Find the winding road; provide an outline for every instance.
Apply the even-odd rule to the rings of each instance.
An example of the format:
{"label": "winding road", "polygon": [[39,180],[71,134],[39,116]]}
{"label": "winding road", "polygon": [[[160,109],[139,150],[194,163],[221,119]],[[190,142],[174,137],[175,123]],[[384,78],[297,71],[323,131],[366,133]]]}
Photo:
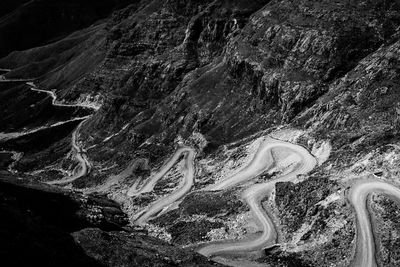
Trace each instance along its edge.
{"label": "winding road", "polygon": [[[75,157],[79,164],[74,170],[74,174],[70,177],[64,178],[60,180],[58,180],[46,182],[48,184],[56,185],[60,185],[70,183],[84,176],[89,172],[90,168],[90,164],[83,149],[77,144],[77,135],[80,129],[86,120],[92,116],[88,116],[88,118],[81,122],[72,134],[72,142],[71,140],[72,147],[75,152]],[[76,169],[80,169],[77,172]]]}
{"label": "winding road", "polygon": [[[229,253],[260,250],[266,246],[275,244],[277,236],[273,222],[263,208],[261,203],[262,199],[271,194],[274,189],[277,182],[285,182],[292,181],[300,174],[305,174],[312,170],[317,164],[316,159],[303,147],[293,144],[266,137],[254,157],[247,166],[237,173],[217,184],[211,190],[219,190],[228,188],[253,178],[268,170],[276,169],[277,170],[285,169],[288,172],[273,180],[251,186],[243,192],[242,196],[250,208],[255,218],[261,223],[262,229],[262,234],[255,239],[242,241],[225,241],[218,243],[211,243],[199,249],[198,252],[208,257],[220,254]],[[286,155],[275,154],[273,150],[286,150]]]}
{"label": "winding road", "polygon": [[[79,164],[74,170],[72,176],[64,178],[60,180],[45,182],[48,184],[57,185],[67,184],[72,182],[84,176],[89,172],[90,168],[90,164],[86,156],[85,152],[79,145],[77,141],[77,137],[80,130],[82,126],[92,115],[84,117],[84,119],[76,128],[72,134],[72,138],[71,143],[73,149],[75,153],[75,157]],[[54,92],[40,89],[37,88],[34,83],[28,82],[27,84],[32,91],[36,91],[41,93],[45,93],[51,96],[52,100],[52,104],[55,106],[66,107],[84,107],[96,110],[93,106],[81,104],[65,104],[57,101],[57,97]]]}
{"label": "winding road", "polygon": [[[36,132],[45,129],[61,125],[62,124],[78,120],[82,120],[72,134],[72,147],[75,152],[75,157],[79,164],[74,170],[74,174],[70,177],[59,180],[47,182],[48,184],[57,185],[65,184],[70,183],[83,176],[87,174],[90,169],[90,164],[85,154],[85,151],[78,145],[77,140],[77,136],[79,131],[82,126],[92,115],[89,115],[84,117],[74,118],[70,120],[59,122],[47,127],[40,127],[36,129],[26,132],[20,133],[0,133],[0,140],[6,140],[18,137]],[[31,90],[41,93],[45,93],[49,95],[52,99],[52,105],[62,107],[83,107],[95,110],[99,110],[99,106],[89,105],[84,103],[82,104],[65,104],[57,101],[57,97],[55,93],[51,91],[44,90],[37,88],[33,81],[35,79],[5,79],[4,76],[1,76],[0,82],[6,83],[7,82],[25,82],[29,86]],[[0,71],[6,72],[11,71],[8,69],[0,69]]]}
{"label": "winding road", "polygon": [[48,94],[52,99],[52,105],[62,107],[80,107],[87,108],[95,110],[97,110],[101,107],[98,106],[90,105],[84,103],[72,104],[66,104],[61,102],[57,100],[57,98],[56,94],[52,91],[45,90],[37,88],[35,84],[32,82],[28,82],[26,83],[29,87],[30,85],[31,90],[34,91]]}
{"label": "winding road", "polygon": [[[277,182],[293,181],[300,174],[304,174],[312,170],[317,164],[316,159],[303,147],[293,144],[268,137],[264,137],[258,150],[251,161],[243,168],[233,175],[225,179],[218,183],[204,189],[214,191],[228,188],[250,180],[267,171],[275,170],[284,172],[277,179],[263,183],[253,185],[244,191],[242,196],[248,204],[255,218],[261,223],[262,229],[262,234],[255,239],[243,241],[231,241],[207,244],[197,251],[206,256],[211,256],[224,253],[235,252],[252,251],[259,250],[269,244],[274,244],[277,236],[273,222],[263,208],[261,202],[264,197],[269,195],[274,189]],[[194,182],[194,162],[195,153],[193,149],[184,147],[177,150],[164,166],[139,190],[137,188],[137,183],[131,187],[127,194],[129,196],[136,196],[143,193],[152,191],[156,183],[172,168],[179,158],[182,153],[185,153],[185,176],[178,189],[171,194],[156,201],[136,214],[134,219],[136,224],[141,225],[146,223],[148,219],[156,215],[166,207],[183,197],[187,193],[189,192]]]}
{"label": "winding road", "polygon": [[[0,132],[0,141],[5,141],[38,132],[42,130],[51,128],[75,121],[82,121],[87,119],[91,116],[90,115],[82,117],[78,117],[63,121],[60,121],[50,125],[41,126],[31,130],[23,132],[12,132],[6,133]],[[51,96],[52,100],[52,105],[56,106],[65,107],[82,107],[95,109],[91,106],[88,106],[80,104],[63,104],[56,100],[57,98],[54,92],[50,91],[48,91],[36,88],[35,84],[32,82],[25,83],[29,86],[32,91],[40,92],[41,93],[45,93]],[[4,80],[1,82],[12,82],[15,80]],[[22,79],[20,80],[17,81],[27,81]],[[0,71],[3,70],[7,70],[5,69],[0,69]]]}
{"label": "winding road", "polygon": [[174,165],[182,154],[182,153],[189,152],[187,153],[193,152],[193,149],[192,149],[188,147],[182,147],[178,149],[177,150],[172,157],[168,160],[166,164],[163,165],[157,173],[153,176],[139,189],[137,184],[135,184],[128,190],[127,195],[130,197],[136,196],[143,193],[151,192],[156,184]]}
{"label": "winding road", "polygon": [[[157,181],[163,177],[172,167],[177,161],[180,157],[181,154],[185,153],[185,161],[183,169],[184,173],[184,177],[176,190],[171,194],[167,196],[163,197],[158,200],[154,202],[148,207],[139,212],[135,216],[135,223],[138,225],[142,225],[146,223],[148,219],[156,215],[160,212],[166,207],[175,202],[184,196],[189,192],[192,187],[194,183],[194,172],[195,174],[194,164],[195,152],[192,148],[184,147],[177,150],[176,152],[171,158],[161,169],[155,176],[153,176],[140,192],[146,192],[150,189],[152,190]],[[128,191],[128,195],[135,195],[133,190]]]}
{"label": "winding road", "polygon": [[[304,148],[300,146],[291,143],[280,141],[276,139],[269,137],[265,137],[258,150],[250,162],[243,168],[233,175],[221,181],[216,184],[210,186],[208,189],[213,191],[225,189],[239,184],[247,181],[260,175],[266,171],[270,169],[275,165],[279,166],[279,161],[275,160],[276,161],[272,160],[271,150],[276,148],[285,149],[289,149],[296,153],[291,155],[292,157],[297,155],[304,158],[311,167],[312,164],[312,169],[315,165],[315,160],[313,156]],[[290,158],[285,160],[291,160]]]}
{"label": "winding road", "polygon": [[[232,253],[256,251],[276,243],[277,235],[273,221],[262,206],[262,200],[273,193],[276,183],[294,181],[298,175],[310,172],[317,164],[316,159],[304,147],[265,136],[256,153],[250,162],[234,174],[204,189],[212,191],[223,190],[249,181],[266,172],[282,171],[281,175],[272,180],[252,185],[243,191],[242,197],[249,206],[254,217],[261,225],[261,233],[256,238],[236,241],[232,240],[208,243],[198,249],[198,252],[208,257]],[[370,194],[374,192],[388,195],[400,200],[400,189],[384,181],[365,179],[355,183],[349,191],[348,198],[356,213],[357,223],[357,239],[356,252],[351,266],[373,267],[377,266],[374,235],[367,205],[367,200]],[[159,199],[140,211],[135,216],[135,223],[142,226],[151,218],[157,215],[165,208],[182,198],[190,191],[194,184],[195,170],[194,166],[195,150],[189,147],[181,147],[174,154],[141,188],[135,183],[127,192],[127,197],[133,197],[153,191],[154,187],[160,179],[164,177],[178,161],[181,155],[185,155],[183,171],[184,176],[177,189],[171,194]],[[83,149],[78,144],[78,134],[82,126],[91,116],[68,120],[82,120],[72,135],[72,147],[75,153],[75,158],[79,163],[72,176],[64,178],[60,180],[47,182],[49,184],[58,185],[70,183],[90,172],[90,164]],[[31,90],[51,95],[53,106],[68,107],[84,107],[94,109],[98,108],[89,105],[81,104],[65,104],[58,101],[55,92],[39,89],[31,82],[27,82]],[[29,80],[0,80],[0,82],[21,81],[31,81]],[[40,128],[23,134],[31,133],[42,129]],[[55,126],[66,122],[61,122],[54,125]],[[277,151],[286,152],[282,154]]]}
{"label": "winding road", "polygon": [[372,267],[377,266],[375,255],[375,245],[372,227],[370,220],[370,217],[367,206],[367,197],[373,192],[380,193],[391,196],[399,200],[400,200],[400,189],[384,181],[372,180],[367,179],[358,182],[352,186],[348,197],[355,210],[357,218],[357,240],[356,253],[353,261],[352,266]]}

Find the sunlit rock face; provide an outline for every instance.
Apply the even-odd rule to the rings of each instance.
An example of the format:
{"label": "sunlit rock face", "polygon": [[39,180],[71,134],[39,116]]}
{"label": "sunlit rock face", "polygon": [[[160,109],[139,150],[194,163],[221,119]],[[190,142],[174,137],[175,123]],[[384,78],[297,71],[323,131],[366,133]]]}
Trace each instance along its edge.
{"label": "sunlit rock face", "polygon": [[[130,265],[211,265],[215,263],[192,252],[214,250],[217,254],[209,257],[224,264],[242,266],[249,262],[277,266],[346,266],[360,262],[363,251],[358,238],[364,233],[361,218],[372,218],[373,243],[377,253],[369,251],[378,265],[395,265],[400,259],[396,250],[398,226],[395,222],[395,202],[384,197],[385,190],[373,191],[367,202],[367,216],[362,216],[349,197],[361,180],[382,181],[398,188],[400,169],[400,90],[400,5],[395,1],[238,0],[206,1],[157,0],[47,1],[7,1],[0,4],[0,63],[0,167],[4,175],[18,176],[22,180],[56,184],[75,193],[100,197],[87,215],[92,221],[77,228],[60,230],[72,235],[68,245],[77,244],[80,250],[72,255],[83,253],[98,264],[114,266]],[[117,214],[123,211],[129,223],[112,222],[125,229],[107,229],[95,223],[109,216],[104,210]],[[271,239],[256,250],[239,250],[240,245],[265,235]],[[225,245],[232,250],[218,254],[217,250]],[[38,191],[49,190],[39,184]],[[272,234],[265,233],[268,226]]]}

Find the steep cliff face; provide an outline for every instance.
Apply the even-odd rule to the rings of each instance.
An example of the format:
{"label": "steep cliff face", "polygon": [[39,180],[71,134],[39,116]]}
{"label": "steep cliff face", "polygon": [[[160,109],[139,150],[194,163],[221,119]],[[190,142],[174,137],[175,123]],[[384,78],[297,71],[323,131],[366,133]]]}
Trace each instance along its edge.
{"label": "steep cliff face", "polygon": [[[256,261],[278,266],[328,266],[333,262],[338,266],[348,265],[354,256],[357,222],[347,198],[349,184],[357,177],[371,175],[398,183],[400,116],[399,88],[400,74],[400,4],[396,1],[384,1],[242,0],[204,1],[196,0],[144,0],[134,1],[105,1],[93,5],[100,12],[77,18],[78,22],[63,30],[66,36],[49,32],[40,42],[45,45],[11,53],[0,60],[0,67],[13,70],[4,74],[4,78],[35,78],[35,83],[41,88],[54,91],[64,102],[100,107],[82,125],[77,133],[77,143],[82,150],[78,154],[87,157],[90,172],[68,185],[87,193],[97,192],[104,193],[119,203],[133,223],[141,209],[174,191],[184,177],[187,155],[177,157],[176,162],[150,192],[128,197],[129,188],[144,184],[156,174],[178,146],[186,145],[196,151],[194,190],[201,190],[240,169],[258,151],[252,146],[259,136],[274,133],[276,138],[296,143],[309,150],[318,162],[313,172],[292,182],[277,183],[273,194],[262,199],[263,207],[274,214],[279,246],[267,249]],[[257,235],[257,223],[253,220],[242,195],[243,187],[239,185],[229,190],[212,192],[202,191],[191,192],[163,210],[147,224],[145,231],[174,244],[197,248],[200,243],[243,238],[246,234]],[[9,153],[24,152],[24,156],[12,164],[12,170],[40,174],[37,180],[56,180],[79,168],[69,148],[69,135],[74,126],[0,142],[0,147]],[[1,85],[0,100],[5,115],[1,120],[0,130],[6,132],[25,130],[71,116],[86,115],[87,110],[74,109],[60,110],[22,84]],[[88,254],[102,264],[119,266],[130,263],[135,256],[144,260],[135,264],[150,264],[148,256],[156,240],[90,229],[74,232],[74,238]],[[166,255],[177,248],[162,248],[156,262],[172,264],[188,264],[192,261],[212,264],[191,254]],[[398,256],[388,252],[393,244],[384,228],[380,234],[383,262],[398,262]],[[273,180],[286,170],[277,170],[257,176],[246,185]],[[88,26],[96,19],[108,15],[108,6],[124,5],[105,19]],[[137,254],[127,251],[139,243],[147,247]],[[393,204],[381,201],[374,206],[382,209]],[[9,168],[10,157],[4,154],[4,169]],[[106,240],[111,240],[112,251],[106,251]],[[60,0],[60,10],[64,10],[66,4]],[[383,220],[387,214],[383,212],[377,220]],[[122,242],[130,244],[119,251]]]}
{"label": "steep cliff face", "polygon": [[372,148],[397,141],[399,132],[399,92],[397,85],[399,78],[399,41],[397,36],[359,62],[356,66],[343,77],[330,85],[327,93],[322,97],[298,119],[298,124],[303,124],[308,119],[307,125],[318,135],[329,137],[339,149],[337,153],[341,153],[342,161],[351,160],[353,151],[360,151],[367,153]]}
{"label": "steep cliff face", "polygon": [[310,105],[324,93],[328,91],[328,84],[354,67],[363,58],[376,50],[391,38],[398,26],[398,17],[399,7],[394,4],[388,4],[380,1],[368,2],[352,1],[348,2],[334,1],[276,1],[269,4],[255,14],[239,36],[229,47],[229,60],[231,68],[235,69],[239,68],[239,72],[254,78],[254,86],[248,89],[262,101],[269,103],[274,107],[279,109],[284,121],[289,121]]}

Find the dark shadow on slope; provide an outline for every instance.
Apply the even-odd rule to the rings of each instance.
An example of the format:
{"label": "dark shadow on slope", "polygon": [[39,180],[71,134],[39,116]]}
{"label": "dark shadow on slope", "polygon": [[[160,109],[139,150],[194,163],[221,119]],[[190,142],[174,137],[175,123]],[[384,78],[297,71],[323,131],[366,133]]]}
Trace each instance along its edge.
{"label": "dark shadow on slope", "polygon": [[[72,32],[88,26],[98,20],[107,17],[114,9],[124,7],[132,1],[125,0],[47,0],[31,1],[24,5],[18,6],[18,3],[23,3],[23,1],[13,1],[14,3],[8,0],[0,5],[1,12],[0,27],[0,57],[2,57],[15,50],[22,50],[37,46],[41,46],[52,41],[56,41]],[[7,9],[10,13],[4,14]],[[4,5],[5,10],[1,9]]]}

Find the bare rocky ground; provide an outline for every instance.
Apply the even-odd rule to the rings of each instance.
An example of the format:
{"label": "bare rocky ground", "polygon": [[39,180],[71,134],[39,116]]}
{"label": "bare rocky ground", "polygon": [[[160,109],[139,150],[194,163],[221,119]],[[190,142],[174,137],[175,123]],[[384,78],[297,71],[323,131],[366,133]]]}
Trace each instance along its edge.
{"label": "bare rocky ground", "polygon": [[[43,89],[54,91],[66,103],[87,103],[101,107],[83,126],[78,135],[79,142],[91,164],[88,175],[65,186],[75,194],[107,197],[120,206],[134,230],[114,231],[94,229],[92,222],[73,229],[57,226],[68,240],[72,255],[86,255],[83,261],[112,266],[193,265],[214,264],[182,247],[192,249],[210,241],[237,240],[257,235],[259,227],[241,197],[241,192],[250,185],[276,178],[279,172],[265,173],[248,182],[224,191],[208,191],[207,187],[234,173],[246,164],[258,150],[258,137],[268,135],[306,147],[316,158],[318,165],[311,173],[299,177],[293,182],[277,183],[273,194],[263,199],[264,208],[270,212],[278,233],[277,245],[257,255],[249,254],[241,259],[268,266],[348,266],[353,259],[356,248],[356,217],[346,195],[356,180],[366,177],[385,180],[399,187],[400,79],[400,5],[394,1],[322,1],[306,0],[160,1],[143,0],[139,1],[107,1],[95,9],[100,12],[74,21],[62,35],[41,36],[35,43],[22,42],[24,52],[1,48],[0,68],[13,70],[4,74],[4,78],[36,78],[35,83]],[[57,180],[73,172],[77,165],[70,147],[70,136],[75,124],[67,127],[0,143],[0,169],[18,171],[17,177],[38,181]],[[1,83],[0,88],[1,119],[0,132],[21,131],[63,119],[86,114],[87,110],[77,109],[56,110],[47,96],[33,93],[22,83]],[[170,195],[184,177],[182,158],[157,184],[153,192],[130,198],[125,194],[133,184],[142,184],[161,168],[178,146],[184,144],[195,149],[195,184],[190,193],[141,227],[134,226],[135,213],[162,196]],[[400,260],[397,249],[399,226],[397,222],[398,203],[378,193],[368,199],[376,242],[378,263],[384,266],[396,266]],[[0,36],[13,27],[27,32],[26,25],[17,19],[0,24]],[[69,12],[75,12],[75,4],[66,9],[64,1],[59,0],[60,10],[67,14],[65,20],[70,22]],[[35,4],[23,8],[34,19],[38,12]],[[103,10],[109,5],[118,9],[111,14]],[[46,21],[40,29],[58,26]],[[25,209],[19,219],[32,218]],[[9,209],[17,209],[12,202]]]}

